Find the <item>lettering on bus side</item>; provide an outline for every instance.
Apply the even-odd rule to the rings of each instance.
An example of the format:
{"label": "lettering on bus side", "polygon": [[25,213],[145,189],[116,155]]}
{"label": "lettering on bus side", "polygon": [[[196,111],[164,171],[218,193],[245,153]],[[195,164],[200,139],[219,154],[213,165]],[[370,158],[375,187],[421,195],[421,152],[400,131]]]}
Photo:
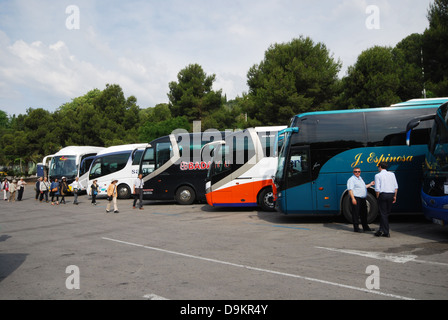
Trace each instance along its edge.
{"label": "lettering on bus side", "polygon": [[181,162],[180,165],[180,169],[181,171],[194,170],[208,170],[211,164],[211,161],[207,162],[201,161],[203,162]]}
{"label": "lettering on bus side", "polygon": [[391,163],[396,162],[412,162],[414,158],[414,156],[403,155],[401,156],[391,156],[390,154],[386,155],[382,154],[378,156],[373,152],[372,151],[363,161],[363,153],[360,153],[355,156],[355,160],[350,167],[354,168],[361,164],[365,161],[370,164],[374,163],[377,165],[381,162]]}

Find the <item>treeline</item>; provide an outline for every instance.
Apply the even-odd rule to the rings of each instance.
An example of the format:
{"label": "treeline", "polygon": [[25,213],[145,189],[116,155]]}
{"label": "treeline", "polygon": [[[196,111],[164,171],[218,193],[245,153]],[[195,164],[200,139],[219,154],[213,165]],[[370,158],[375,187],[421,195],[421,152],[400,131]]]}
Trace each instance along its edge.
{"label": "treeline", "polygon": [[309,111],[338,109],[382,107],[410,99],[423,97],[423,89],[428,97],[448,96],[448,0],[435,0],[428,10],[429,27],[421,34],[411,34],[394,47],[375,46],[362,52],[354,65],[349,67],[347,73],[342,79],[337,78],[343,64],[334,58],[329,49],[322,43],[316,43],[308,37],[301,37],[285,43],[271,45],[266,51],[263,60],[249,69],[247,76],[248,91],[230,102],[221,90],[212,90],[216,75],[207,75],[199,64],[190,64],[178,73],[177,80],[169,83],[168,101],[149,108],[141,108],[134,96],[126,97],[119,84],[107,84],[103,90],[96,89],[61,106],[54,112],[29,108],[25,114],[9,116],[0,109],[0,165],[5,166],[40,162],[45,155],[51,154],[68,145],[81,145],[104,146],[150,141],[180,128],[191,130],[193,121],[201,120],[203,130],[214,128],[220,130],[250,127],[260,125],[287,125],[293,115]]}

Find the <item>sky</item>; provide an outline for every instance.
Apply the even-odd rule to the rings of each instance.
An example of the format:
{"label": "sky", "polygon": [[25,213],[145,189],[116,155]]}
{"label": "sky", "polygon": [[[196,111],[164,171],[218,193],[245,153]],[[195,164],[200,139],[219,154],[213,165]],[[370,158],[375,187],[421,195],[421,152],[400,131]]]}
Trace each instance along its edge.
{"label": "sky", "polygon": [[125,1],[107,0],[0,0],[0,109],[11,115],[25,114],[28,108],[42,108],[51,112],[94,89],[104,90],[107,84],[119,84],[126,98],[134,95],[140,108],[153,107],[160,103],[168,103],[169,82],[177,80],[177,74],[191,64],[199,64],[207,75],[216,74],[214,90],[222,90],[229,100],[248,92],[247,73],[251,67],[261,62],[267,49],[277,43],[286,43],[303,36],[326,45],[335,60],[340,60],[343,64],[339,77],[345,76],[348,67],[355,64],[358,56],[365,50],[376,45],[392,47],[412,33],[423,33],[428,26],[427,11],[433,0],[224,0],[129,0]]}

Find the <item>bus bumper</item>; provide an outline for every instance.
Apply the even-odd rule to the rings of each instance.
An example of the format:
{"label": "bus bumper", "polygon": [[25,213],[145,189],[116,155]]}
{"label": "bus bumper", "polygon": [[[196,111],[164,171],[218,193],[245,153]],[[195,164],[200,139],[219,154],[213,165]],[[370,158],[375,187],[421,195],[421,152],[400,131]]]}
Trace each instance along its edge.
{"label": "bus bumper", "polygon": [[430,197],[422,192],[422,202],[423,212],[426,218],[436,224],[444,226],[448,226],[448,196],[444,197]]}

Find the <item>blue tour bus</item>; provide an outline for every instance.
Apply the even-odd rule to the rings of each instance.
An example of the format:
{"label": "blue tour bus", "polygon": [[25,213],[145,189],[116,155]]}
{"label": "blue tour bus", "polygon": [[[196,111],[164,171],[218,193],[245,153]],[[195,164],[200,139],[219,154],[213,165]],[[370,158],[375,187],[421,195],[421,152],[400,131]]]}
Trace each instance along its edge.
{"label": "blue tour bus", "polygon": [[[387,162],[391,171],[395,172],[399,185],[398,199],[393,208],[393,212],[421,212],[421,203],[419,194],[423,163],[428,149],[427,144],[433,121],[427,121],[421,124],[418,129],[412,131],[413,147],[406,146],[406,125],[412,119],[433,114],[443,102],[431,99],[416,99],[389,107],[381,108],[312,112],[298,115],[293,118],[290,126],[285,133],[283,146],[279,154],[279,164],[274,180],[274,189],[276,193],[276,209],[284,214],[319,215],[336,215],[343,214],[348,221],[352,222],[350,200],[346,186],[354,167],[361,167],[363,180],[367,183],[373,180],[378,170],[377,166],[379,162]],[[374,190],[372,187],[368,192],[367,203],[369,224],[378,216],[378,208]]]}
{"label": "blue tour bus", "polygon": [[[414,120],[409,123],[407,128],[408,132],[408,145],[416,143],[410,136],[413,129],[418,126],[423,121],[434,120],[433,125],[428,143],[428,149],[423,167],[423,178],[421,188],[421,196],[423,211],[425,217],[435,223],[443,226],[448,225],[448,102],[440,106],[432,117],[422,117]],[[448,101],[447,97],[444,101]]]}

